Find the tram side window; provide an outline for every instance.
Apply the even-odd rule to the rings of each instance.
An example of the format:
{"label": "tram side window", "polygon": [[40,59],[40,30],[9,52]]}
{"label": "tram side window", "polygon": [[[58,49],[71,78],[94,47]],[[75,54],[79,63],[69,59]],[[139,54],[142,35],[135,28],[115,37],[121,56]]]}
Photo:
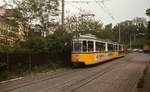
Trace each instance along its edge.
{"label": "tram side window", "polygon": [[119,45],[117,45],[117,49],[119,52]]}
{"label": "tram side window", "polygon": [[117,51],[118,50],[117,45],[114,45],[114,50]]}
{"label": "tram side window", "polygon": [[96,42],[96,51],[100,51],[100,46],[99,42]]}
{"label": "tram side window", "polygon": [[93,42],[92,41],[88,41],[88,51],[93,51],[94,45],[93,47]]}
{"label": "tram side window", "polygon": [[109,51],[113,51],[113,45],[112,44],[108,44],[108,49]]}
{"label": "tram side window", "polygon": [[124,46],[121,46],[121,51],[124,51]]}
{"label": "tram side window", "polygon": [[81,42],[74,42],[74,51],[80,52],[81,50]]}
{"label": "tram side window", "polygon": [[83,52],[86,52],[87,50],[87,41],[83,41]]}
{"label": "tram side window", "polygon": [[118,45],[116,45],[116,49],[118,52]]}
{"label": "tram side window", "polygon": [[121,45],[119,45],[119,49],[121,52]]}
{"label": "tram side window", "polygon": [[105,51],[105,43],[96,42],[96,51]]}

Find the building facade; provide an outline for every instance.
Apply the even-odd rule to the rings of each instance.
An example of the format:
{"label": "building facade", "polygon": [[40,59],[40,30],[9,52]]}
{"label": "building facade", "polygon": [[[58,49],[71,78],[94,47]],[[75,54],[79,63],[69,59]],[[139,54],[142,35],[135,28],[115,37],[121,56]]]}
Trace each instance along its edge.
{"label": "building facade", "polygon": [[137,17],[133,19],[132,22],[133,24],[139,27],[144,26],[146,29],[147,27],[147,23],[146,19],[141,17],[142,18],[139,17]]}
{"label": "building facade", "polygon": [[26,39],[25,38],[27,31],[27,27],[25,27],[23,22],[17,22],[8,18],[12,17],[11,18],[13,17],[13,13],[11,16],[6,16],[6,13],[9,12],[10,9],[8,10],[1,8],[0,11],[0,43],[5,45],[14,46],[18,41],[22,41]]}

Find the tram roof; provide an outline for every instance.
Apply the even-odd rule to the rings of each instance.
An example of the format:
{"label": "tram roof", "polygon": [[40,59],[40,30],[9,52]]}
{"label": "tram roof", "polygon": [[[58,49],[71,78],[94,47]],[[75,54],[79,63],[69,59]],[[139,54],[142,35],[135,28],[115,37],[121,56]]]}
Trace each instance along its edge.
{"label": "tram roof", "polygon": [[111,43],[114,44],[120,44],[118,42],[114,42],[114,41],[108,39],[104,39],[98,38],[94,35],[90,34],[86,34],[84,35],[79,35],[79,37],[78,38],[75,36],[74,35],[73,39],[85,39],[98,40],[105,42]]}

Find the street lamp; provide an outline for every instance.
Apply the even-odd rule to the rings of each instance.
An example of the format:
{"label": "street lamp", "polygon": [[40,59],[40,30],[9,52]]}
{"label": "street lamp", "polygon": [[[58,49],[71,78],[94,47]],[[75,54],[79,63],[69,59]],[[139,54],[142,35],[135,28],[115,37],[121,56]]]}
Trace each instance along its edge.
{"label": "street lamp", "polygon": [[120,28],[120,24],[118,24],[118,28],[119,34],[119,44],[121,41],[121,35]]}
{"label": "street lamp", "polygon": [[131,33],[130,36],[130,49],[132,49],[132,44]]}
{"label": "street lamp", "polygon": [[65,0],[62,0],[62,12],[61,19],[62,17],[61,21],[62,27],[64,24],[64,15],[65,17],[64,12],[65,8],[64,10],[65,7],[64,2],[65,4]]}

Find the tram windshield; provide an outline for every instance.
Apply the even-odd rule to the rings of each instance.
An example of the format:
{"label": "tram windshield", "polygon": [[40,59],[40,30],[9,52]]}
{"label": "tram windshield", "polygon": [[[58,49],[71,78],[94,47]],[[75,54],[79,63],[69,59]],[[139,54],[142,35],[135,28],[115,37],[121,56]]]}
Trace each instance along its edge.
{"label": "tram windshield", "polygon": [[73,51],[78,52],[93,52],[94,50],[94,42],[92,41],[88,41],[85,40],[81,41],[74,41],[73,44]]}

